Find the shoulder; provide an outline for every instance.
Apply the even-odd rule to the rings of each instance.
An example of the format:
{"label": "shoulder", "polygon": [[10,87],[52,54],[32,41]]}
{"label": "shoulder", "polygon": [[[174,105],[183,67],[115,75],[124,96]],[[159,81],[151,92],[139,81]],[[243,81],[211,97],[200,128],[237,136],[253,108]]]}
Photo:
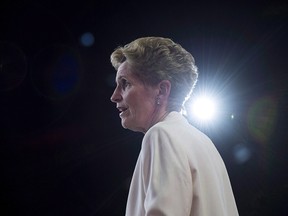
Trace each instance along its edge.
{"label": "shoulder", "polygon": [[181,121],[176,121],[175,123],[175,119],[170,116],[169,118],[164,120],[164,121],[158,123],[151,127],[146,133],[143,138],[142,144],[142,148],[147,148],[151,149],[158,148],[168,148],[172,146],[177,144],[179,139],[178,137],[179,135],[177,127],[179,127],[181,123]]}
{"label": "shoulder", "polygon": [[173,129],[175,127],[171,122],[167,121],[162,121],[164,122],[160,122],[151,127],[145,134],[144,136],[144,140],[151,139],[157,140],[158,139],[163,139],[164,137],[168,137],[172,135]]}
{"label": "shoulder", "polygon": [[143,142],[151,142],[153,140],[154,142],[158,140],[162,140],[164,137],[169,135],[169,129],[166,125],[161,122],[162,123],[158,123],[149,129],[145,134],[143,138]]}
{"label": "shoulder", "polygon": [[158,123],[153,126],[148,130],[144,136],[142,146],[149,143],[153,145],[176,145],[180,148],[181,145],[184,148],[189,148],[192,146],[196,149],[198,145],[203,147],[203,145],[210,145],[212,142],[208,136],[190,124],[186,118],[179,113],[175,112],[174,113],[170,113],[164,121]]}

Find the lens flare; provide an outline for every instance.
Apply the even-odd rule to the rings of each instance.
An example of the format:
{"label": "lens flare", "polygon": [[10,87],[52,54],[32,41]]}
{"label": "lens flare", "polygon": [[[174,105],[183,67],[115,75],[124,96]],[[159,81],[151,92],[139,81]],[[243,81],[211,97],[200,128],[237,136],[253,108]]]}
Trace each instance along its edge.
{"label": "lens flare", "polygon": [[192,111],[194,116],[199,120],[203,121],[207,121],[211,120],[215,117],[216,111],[216,105],[215,101],[211,98],[206,96],[196,98],[192,105]]}

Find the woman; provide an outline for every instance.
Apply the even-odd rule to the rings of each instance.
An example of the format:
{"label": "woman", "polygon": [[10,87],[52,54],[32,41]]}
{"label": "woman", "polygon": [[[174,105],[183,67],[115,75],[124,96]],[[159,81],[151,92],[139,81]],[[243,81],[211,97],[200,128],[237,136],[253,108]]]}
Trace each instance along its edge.
{"label": "woman", "polygon": [[126,209],[126,216],[229,216],[234,216],[238,215],[234,197],[227,172],[222,159],[214,145],[208,137],[191,125],[181,113],[183,105],[190,95],[198,78],[198,74],[194,59],[191,54],[169,38],[155,37],[142,37],[122,47],[118,47],[111,55],[111,63],[117,71],[116,78],[116,87],[110,100],[115,103],[120,113],[122,126],[133,131],[144,133],[141,149],[131,182]]}

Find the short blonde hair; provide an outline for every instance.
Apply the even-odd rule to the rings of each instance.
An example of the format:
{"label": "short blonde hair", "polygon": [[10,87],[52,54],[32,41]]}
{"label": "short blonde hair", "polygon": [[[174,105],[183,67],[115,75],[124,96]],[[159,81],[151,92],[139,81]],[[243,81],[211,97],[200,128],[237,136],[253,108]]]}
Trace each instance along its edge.
{"label": "short blonde hair", "polygon": [[132,73],[146,84],[152,86],[157,84],[163,80],[169,80],[171,83],[171,88],[168,105],[168,110],[180,110],[186,101],[190,96],[198,78],[198,71],[193,56],[180,45],[168,38],[158,37],[143,37],[137,39],[126,45],[118,47],[111,55],[111,62],[116,71],[120,65],[125,61],[129,64]]}

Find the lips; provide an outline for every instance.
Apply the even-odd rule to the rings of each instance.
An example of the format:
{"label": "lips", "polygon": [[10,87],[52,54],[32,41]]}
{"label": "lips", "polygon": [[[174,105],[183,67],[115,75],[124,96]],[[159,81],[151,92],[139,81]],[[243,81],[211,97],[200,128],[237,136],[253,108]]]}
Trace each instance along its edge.
{"label": "lips", "polygon": [[119,109],[120,114],[118,115],[122,116],[125,112],[126,111],[129,109],[125,107],[117,107],[118,111]]}

